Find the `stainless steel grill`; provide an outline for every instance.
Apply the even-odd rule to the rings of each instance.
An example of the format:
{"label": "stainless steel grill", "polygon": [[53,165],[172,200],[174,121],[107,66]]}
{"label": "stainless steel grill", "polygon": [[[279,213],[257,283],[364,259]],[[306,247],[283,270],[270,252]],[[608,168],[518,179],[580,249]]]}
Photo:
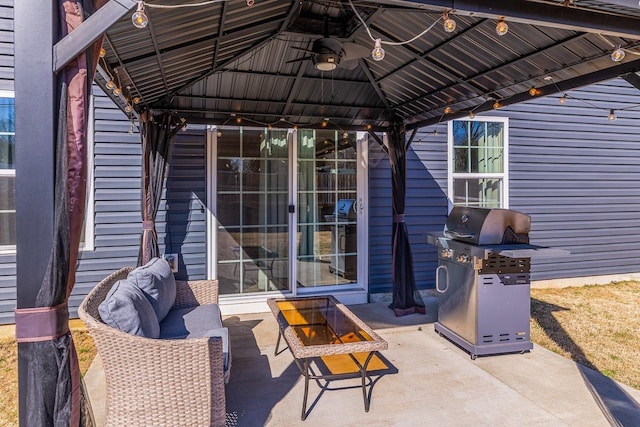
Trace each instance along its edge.
{"label": "stainless steel grill", "polygon": [[530,338],[530,259],[534,257],[566,255],[567,251],[530,245],[529,236],[531,221],[528,215],[514,210],[454,207],[447,220],[444,232],[427,234],[427,241],[437,246],[439,265],[436,271],[436,289],[438,293],[438,320],[435,324],[435,330],[469,352],[473,360],[479,355],[529,351],[533,347]]}

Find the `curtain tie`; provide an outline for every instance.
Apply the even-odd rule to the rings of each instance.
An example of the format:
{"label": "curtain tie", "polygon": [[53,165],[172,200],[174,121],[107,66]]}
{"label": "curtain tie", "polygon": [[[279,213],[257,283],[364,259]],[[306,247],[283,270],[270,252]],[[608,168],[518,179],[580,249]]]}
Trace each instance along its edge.
{"label": "curtain tie", "polygon": [[142,222],[142,230],[153,230],[155,226],[155,222],[151,220],[145,220],[143,221]]}
{"label": "curtain tie", "polygon": [[393,217],[393,223],[404,223],[405,221],[405,215],[403,214],[394,214]]}
{"label": "curtain tie", "polygon": [[56,306],[50,307],[40,307],[15,309],[16,339],[18,343],[47,341],[56,339],[68,333],[69,329],[68,323],[69,315],[67,302],[66,301]]}

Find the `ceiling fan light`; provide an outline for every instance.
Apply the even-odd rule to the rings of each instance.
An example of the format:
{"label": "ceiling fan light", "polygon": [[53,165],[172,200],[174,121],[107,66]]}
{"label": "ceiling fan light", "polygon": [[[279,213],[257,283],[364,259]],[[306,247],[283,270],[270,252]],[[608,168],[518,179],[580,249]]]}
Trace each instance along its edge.
{"label": "ceiling fan light", "polygon": [[337,66],[337,64],[331,60],[324,62],[317,62],[314,67],[318,70],[323,71],[330,71],[334,70]]}
{"label": "ceiling fan light", "polygon": [[500,37],[508,33],[509,27],[507,23],[502,19],[500,20],[499,20],[496,26],[496,32]]}
{"label": "ceiling fan light", "polygon": [[375,41],[374,49],[372,50],[371,55],[374,61],[381,61],[383,60],[385,56],[385,52],[383,48],[381,46],[381,39],[377,38]]}

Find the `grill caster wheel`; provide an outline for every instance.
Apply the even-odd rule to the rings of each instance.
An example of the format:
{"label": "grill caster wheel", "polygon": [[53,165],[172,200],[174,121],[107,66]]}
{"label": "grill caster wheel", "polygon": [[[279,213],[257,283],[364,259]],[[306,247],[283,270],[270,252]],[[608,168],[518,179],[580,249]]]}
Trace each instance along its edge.
{"label": "grill caster wheel", "polygon": [[471,359],[471,360],[475,360],[477,359],[477,355],[476,354],[472,354],[470,355]]}

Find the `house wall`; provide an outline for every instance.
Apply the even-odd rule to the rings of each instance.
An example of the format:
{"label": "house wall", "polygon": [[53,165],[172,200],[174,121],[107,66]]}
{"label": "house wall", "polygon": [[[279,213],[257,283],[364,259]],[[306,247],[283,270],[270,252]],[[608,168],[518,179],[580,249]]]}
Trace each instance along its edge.
{"label": "house wall", "polygon": [[[566,105],[559,105],[557,96],[537,99],[481,115],[509,118],[510,182],[510,208],[527,213],[532,217],[531,243],[540,245],[568,249],[572,255],[559,258],[532,260],[532,280],[556,279],[640,272],[640,232],[640,127],[637,122],[640,114],[639,91],[620,78],[606,82],[572,91]],[[416,281],[419,288],[434,288],[434,273],[437,263],[435,250],[425,245],[424,230],[443,230],[447,212],[447,125],[442,124],[421,129],[416,137],[408,160],[407,205],[406,220],[412,244]],[[370,163],[377,166],[369,171],[370,187],[369,194],[370,222],[377,232],[370,238],[371,292],[391,292],[391,190],[389,164],[385,154],[372,144]],[[616,109],[617,120],[610,122],[607,117],[610,108]]]}

